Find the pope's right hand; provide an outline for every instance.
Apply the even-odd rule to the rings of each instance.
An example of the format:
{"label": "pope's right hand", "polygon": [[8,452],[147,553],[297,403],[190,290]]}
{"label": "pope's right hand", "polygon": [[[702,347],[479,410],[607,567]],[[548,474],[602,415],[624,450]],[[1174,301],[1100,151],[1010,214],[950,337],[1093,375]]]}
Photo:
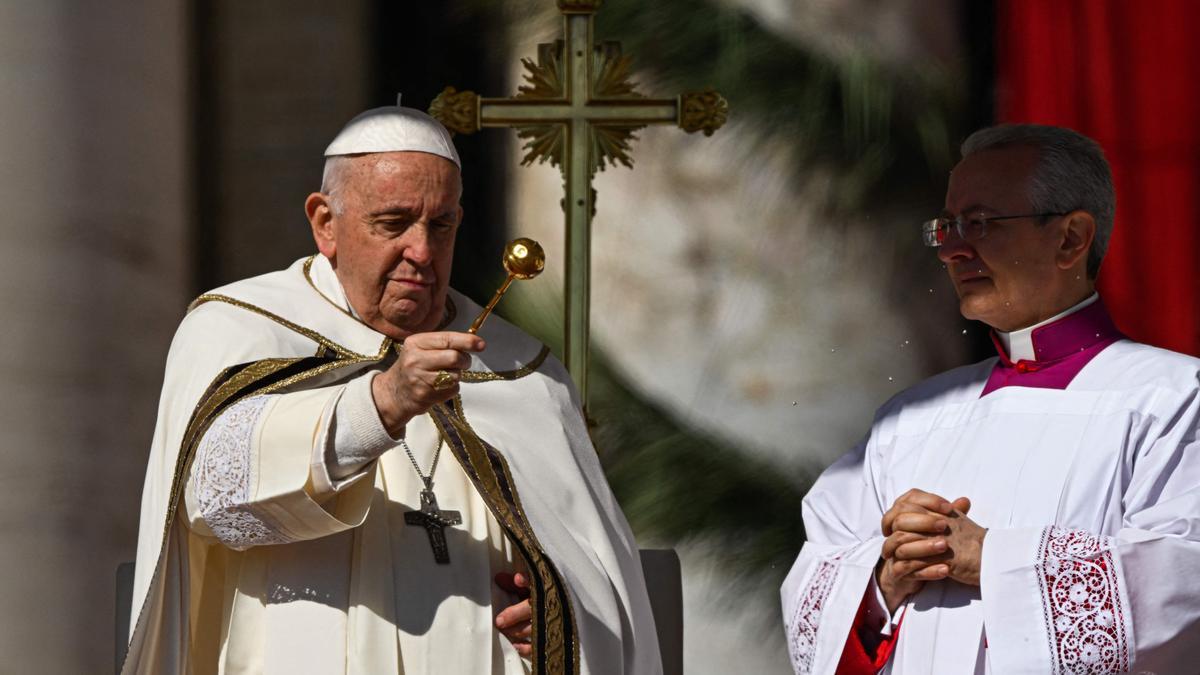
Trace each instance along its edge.
{"label": "pope's right hand", "polygon": [[[394,437],[401,436],[406,425],[413,418],[426,412],[435,405],[453,398],[459,391],[460,372],[470,366],[470,353],[483,351],[487,344],[476,335],[456,332],[433,332],[414,334],[405,339],[397,360],[390,368],[376,376],[372,383],[372,395],[381,420],[389,433]],[[443,371],[449,374],[438,387],[438,377]]]}

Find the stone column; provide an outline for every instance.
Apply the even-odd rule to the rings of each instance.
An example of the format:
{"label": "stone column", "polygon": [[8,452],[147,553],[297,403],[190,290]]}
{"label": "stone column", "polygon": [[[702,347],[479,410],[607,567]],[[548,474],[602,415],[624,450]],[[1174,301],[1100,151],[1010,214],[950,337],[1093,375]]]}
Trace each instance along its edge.
{"label": "stone column", "polygon": [[114,574],[118,562],[133,559],[142,482],[167,346],[187,301],[190,272],[186,250],[189,214],[186,3],[182,1],[84,3],[63,0],[16,0],[0,4],[0,119],[4,128],[0,164],[0,336],[0,627],[0,648],[6,673],[106,673],[113,668]]}

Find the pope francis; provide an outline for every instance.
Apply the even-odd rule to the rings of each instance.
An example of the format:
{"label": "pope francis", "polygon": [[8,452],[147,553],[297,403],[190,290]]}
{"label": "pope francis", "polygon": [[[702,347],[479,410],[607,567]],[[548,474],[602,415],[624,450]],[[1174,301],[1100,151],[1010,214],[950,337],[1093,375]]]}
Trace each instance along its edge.
{"label": "pope francis", "polygon": [[647,594],[632,534],[600,470],[569,377],[545,347],[496,317],[475,336],[465,330],[481,308],[448,287],[456,231],[462,219],[460,161],[446,130],[422,112],[397,106],[370,110],[353,119],[328,146],[322,190],[307,197],[305,208],[319,253],[280,271],[214,289],[193,302],[171,345],[143,495],[129,652],[123,673],[657,673],[662,666]]}

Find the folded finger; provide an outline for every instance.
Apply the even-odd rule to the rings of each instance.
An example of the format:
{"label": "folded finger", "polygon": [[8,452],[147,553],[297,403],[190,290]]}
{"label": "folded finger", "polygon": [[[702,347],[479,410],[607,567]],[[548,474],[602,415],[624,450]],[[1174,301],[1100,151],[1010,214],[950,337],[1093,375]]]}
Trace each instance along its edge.
{"label": "folded finger", "polygon": [[532,615],[530,603],[527,599],[506,608],[499,613],[496,618],[496,626],[502,630],[507,629],[522,622],[530,620]]}
{"label": "folded finger", "polygon": [[516,595],[520,589],[515,579],[517,575],[509,572],[501,572],[494,575],[494,583],[507,592]]}
{"label": "folded finger", "polygon": [[893,561],[891,565],[893,575],[898,578],[910,577],[921,580],[929,580],[933,578],[942,578],[949,574],[949,565],[941,560],[917,559],[913,560]]}
{"label": "folded finger", "polygon": [[513,642],[523,641],[528,642],[532,633],[532,621],[524,621],[501,632]]}
{"label": "folded finger", "polygon": [[411,354],[406,366],[429,372],[436,372],[442,370],[450,370],[455,371],[468,369],[471,364],[470,356],[466,353],[455,350],[433,350]]}
{"label": "folded finger", "polygon": [[897,503],[904,502],[916,505],[947,516],[954,509],[950,501],[938,495],[918,489],[914,488],[903,494],[897,501]]}
{"label": "folded finger", "polygon": [[908,502],[898,501],[884,515],[881,521],[881,530],[885,536],[889,536],[898,529],[895,523],[896,519],[906,513],[919,514],[940,517],[941,514],[914,503]]}
{"label": "folded finger", "polygon": [[944,538],[937,537],[935,538],[927,538],[902,544],[895,549],[894,556],[896,560],[910,560],[929,559],[946,554],[948,546]]}
{"label": "folded finger", "polygon": [[893,532],[900,531],[935,535],[944,533],[949,525],[948,520],[944,517],[936,514],[926,513],[900,513],[892,524]]}
{"label": "folded finger", "polygon": [[896,549],[900,546],[907,543],[927,539],[928,535],[902,531],[900,532],[895,532],[886,538],[882,546],[881,557],[885,559],[889,559],[893,557]]}
{"label": "folded finger", "polygon": [[487,346],[483,339],[474,334],[444,331],[442,332],[419,333],[408,337],[404,342],[404,346],[424,350],[454,350],[462,352],[482,352]]}
{"label": "folded finger", "polygon": [[909,575],[909,578],[922,581],[935,581],[947,578],[951,572],[948,564],[933,564],[914,571]]}

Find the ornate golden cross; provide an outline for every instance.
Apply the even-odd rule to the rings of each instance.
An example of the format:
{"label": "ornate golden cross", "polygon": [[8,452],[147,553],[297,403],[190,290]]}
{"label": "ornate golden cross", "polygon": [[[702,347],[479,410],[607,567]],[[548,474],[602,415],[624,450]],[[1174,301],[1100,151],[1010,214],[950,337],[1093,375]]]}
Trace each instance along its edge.
{"label": "ornate golden cross", "polygon": [[515,127],[520,138],[526,139],[523,165],[549,161],[563,172],[565,185],[566,238],[565,297],[565,360],[586,404],[589,323],[591,219],[594,213],[595,193],[591,186],[592,177],[608,163],[633,167],[629,152],[635,131],[649,124],[675,123],[688,132],[703,131],[707,137],[725,123],[728,107],[725,99],[713,90],[683,94],[673,99],[651,99],[640,95],[629,78],[631,59],[621,54],[619,42],[593,42],[593,20],[602,0],[558,0],[558,6],[564,17],[565,39],[539,45],[537,62],[523,58],[526,82],[513,98],[483,98],[473,92],[448,87],[432,101],[429,112],[454,133],[470,134],[484,127]]}

